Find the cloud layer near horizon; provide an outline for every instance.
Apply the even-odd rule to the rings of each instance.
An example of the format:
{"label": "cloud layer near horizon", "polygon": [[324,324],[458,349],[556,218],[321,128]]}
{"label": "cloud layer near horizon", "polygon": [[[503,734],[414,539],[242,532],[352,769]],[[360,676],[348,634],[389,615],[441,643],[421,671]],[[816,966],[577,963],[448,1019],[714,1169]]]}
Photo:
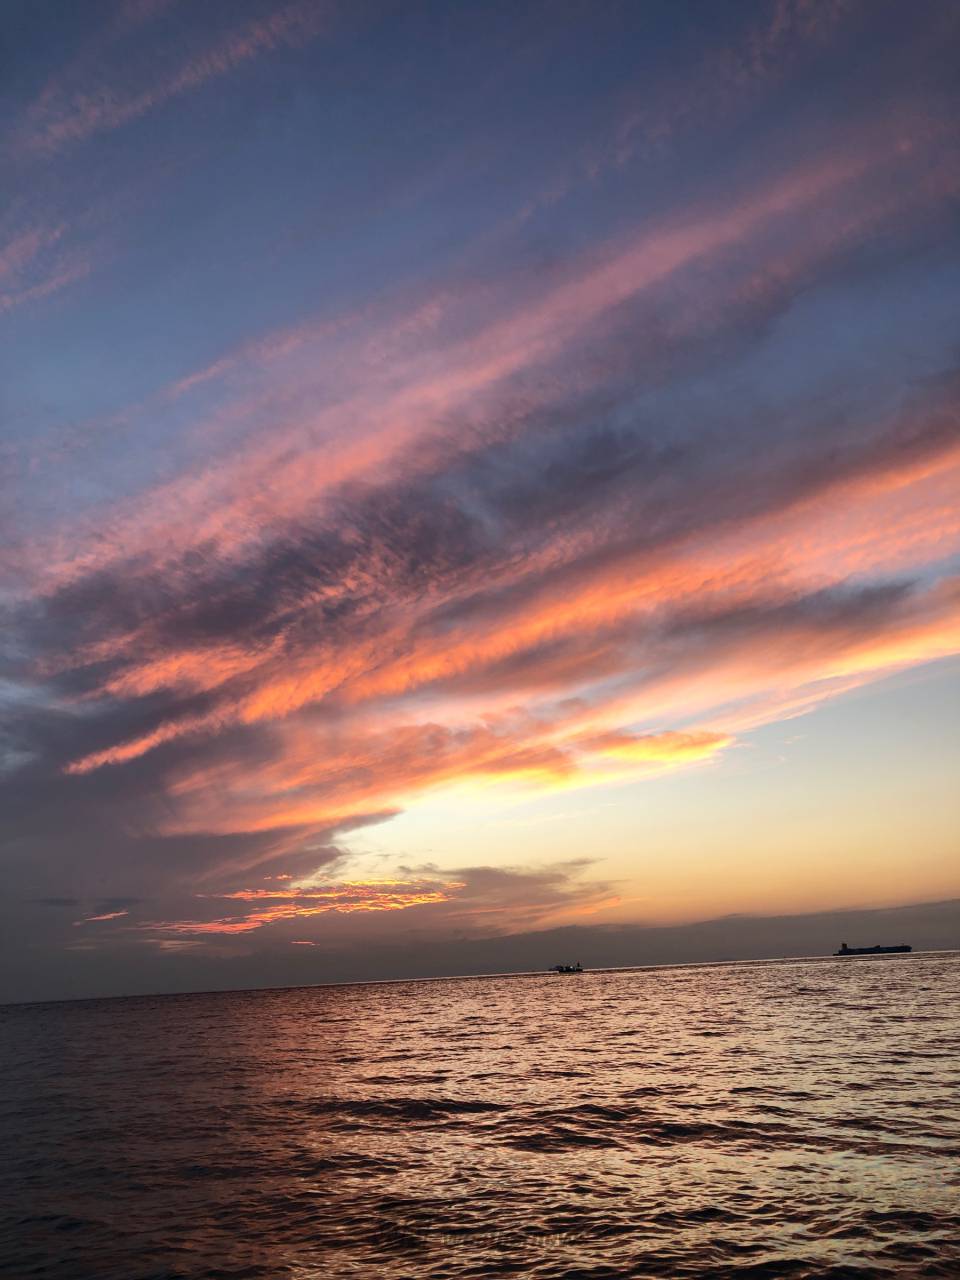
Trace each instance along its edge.
{"label": "cloud layer near horizon", "polygon": [[[433,162],[404,176],[368,160],[393,219],[384,227],[357,193],[339,243],[381,262],[344,283],[331,257],[327,295],[305,298],[293,281],[327,252],[300,223],[261,209],[254,229],[289,291],[248,306],[238,327],[212,305],[213,333],[199,341],[153,276],[182,242],[156,247],[143,291],[172,335],[142,345],[143,373],[119,377],[125,396],[57,391],[68,411],[53,425],[11,432],[4,467],[15,483],[3,528],[3,802],[9,864],[33,898],[76,897],[69,946],[92,931],[168,945],[268,930],[287,937],[336,913],[393,912],[447,929],[492,930],[575,918],[617,897],[601,870],[524,868],[520,849],[507,869],[410,868],[365,885],[351,879],[348,835],[441,788],[566,789],[647,777],[720,759],[756,727],[803,713],[888,674],[960,652],[960,435],[956,216],[960,171],[942,43],[957,27],[934,5],[908,35],[893,6],[745,5],[742,27],[684,35],[659,18],[678,76],[641,94],[619,68],[605,24],[591,36],[612,60],[610,91],[583,98],[583,119],[567,122],[558,83],[549,101],[572,144],[536,151],[535,131],[483,112],[467,87],[463,121],[445,142],[501,177],[503,196],[477,195],[428,129],[410,83],[400,80],[401,108]],[[289,153],[291,191],[310,167],[311,59],[341,40],[359,65],[375,57],[376,21],[347,29],[308,6],[262,4],[216,30],[180,21],[146,87],[116,80],[116,51],[176,16],[176,5],[117,7],[105,29],[25,102],[7,147],[44,190],[78,183],[76,150],[93,146],[103,173],[130,174],[127,131],[141,129],[169,167],[216,155],[253,208],[257,166],[238,141],[223,147],[220,116],[252,111],[278,75],[302,76],[302,96],[264,110]],[[68,252],[109,317],[109,215],[91,232],[100,248],[84,258],[83,232],[52,203],[0,247],[11,317],[55,294]],[[187,97],[211,113],[190,157],[162,125]],[[538,49],[534,7],[495,26],[522,66]],[[860,84],[844,85],[844,61],[865,38],[873,54]],[[210,209],[197,178],[177,178],[176,208]],[[409,272],[383,262],[388,235],[411,245]],[[826,120],[802,101],[813,83],[835,109]],[[247,298],[241,246],[222,253]],[[39,313],[25,320],[24,343],[44,338]],[[50,324],[84,325],[82,301]],[[640,55],[646,40],[625,8],[621,15]],[[709,137],[727,147],[724,164],[703,150]],[[423,243],[407,223],[412,208],[424,219]],[[507,148],[531,156],[528,178]]]}

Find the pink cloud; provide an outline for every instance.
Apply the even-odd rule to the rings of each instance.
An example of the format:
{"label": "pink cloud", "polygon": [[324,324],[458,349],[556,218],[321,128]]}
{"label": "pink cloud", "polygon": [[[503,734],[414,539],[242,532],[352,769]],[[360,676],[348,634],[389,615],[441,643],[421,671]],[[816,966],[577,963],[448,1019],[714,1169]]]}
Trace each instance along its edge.
{"label": "pink cloud", "polygon": [[89,916],[74,922],[75,927],[87,924],[103,922],[118,919],[129,915],[128,910],[124,909]]}
{"label": "pink cloud", "polygon": [[[281,6],[268,16],[232,31],[175,66],[162,69],[147,85],[132,92],[107,80],[96,90],[86,87],[75,91],[69,86],[80,68],[87,72],[81,79],[85,86],[91,82],[85,59],[63,83],[51,82],[31,110],[22,137],[26,148],[46,154],[100,132],[115,130],[178,97],[197,90],[210,81],[226,75],[259,56],[285,45],[297,45],[315,37],[328,17],[325,5],[300,1]],[[131,20],[144,21],[155,16],[163,6],[156,4],[128,11]]]}
{"label": "pink cloud", "polygon": [[[721,263],[731,251],[760,238],[741,279],[738,305],[748,306],[752,294],[802,278],[816,264],[887,221],[936,204],[959,183],[955,165],[927,163],[942,145],[942,127],[902,108],[883,121],[848,133],[833,154],[794,169],[731,202],[711,201],[665,223],[610,243],[602,255],[595,252],[545,291],[518,298],[492,291],[488,303],[498,308],[460,339],[444,340],[449,324],[435,332],[435,306],[455,313],[456,302],[445,289],[423,303],[411,347],[394,320],[369,333],[360,328],[332,365],[356,373],[329,406],[317,411],[310,370],[327,357],[323,342],[348,338],[357,317],[334,318],[265,338],[190,375],[170,390],[176,396],[241,364],[269,370],[279,358],[276,375],[289,407],[267,433],[254,432],[230,453],[99,515],[95,539],[71,529],[56,543],[23,549],[49,587],[122,556],[154,554],[159,544],[173,557],[195,542],[208,545],[224,557],[241,556],[261,538],[316,509],[340,484],[383,476],[401,457],[407,469],[417,440],[428,464],[442,423],[454,418],[485,420],[492,399],[519,372],[554,360],[614,309],[695,264]],[[223,428],[234,431],[245,416],[266,412],[279,385],[268,382],[262,392],[247,393],[229,407]],[[699,295],[685,322],[695,329],[714,307],[718,316],[731,305],[729,280],[716,297]],[[765,245],[777,227],[814,208],[818,218],[791,227],[786,258],[778,235]],[[900,185],[901,199],[892,202],[888,181],[900,171],[914,176]],[[290,382],[303,388],[290,402]],[[302,367],[285,362],[302,352]]]}

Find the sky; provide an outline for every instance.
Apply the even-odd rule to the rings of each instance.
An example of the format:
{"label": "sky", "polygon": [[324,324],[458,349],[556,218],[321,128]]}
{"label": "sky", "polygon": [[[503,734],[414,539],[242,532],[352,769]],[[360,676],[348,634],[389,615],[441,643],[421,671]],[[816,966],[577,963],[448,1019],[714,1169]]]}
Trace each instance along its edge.
{"label": "sky", "polygon": [[960,7],[937,0],[804,0],[404,3],[387,0],[5,0],[0,62],[0,844],[4,999],[252,981],[319,980],[341,954],[373,948],[444,970],[442,947],[572,926],[674,927],[725,916],[779,916],[941,901],[960,896],[960,396]]}

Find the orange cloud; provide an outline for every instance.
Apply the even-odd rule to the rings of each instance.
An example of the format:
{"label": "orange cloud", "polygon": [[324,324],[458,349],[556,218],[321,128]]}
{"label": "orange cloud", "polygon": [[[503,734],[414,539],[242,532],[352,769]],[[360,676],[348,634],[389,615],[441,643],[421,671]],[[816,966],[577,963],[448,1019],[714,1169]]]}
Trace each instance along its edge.
{"label": "orange cloud", "polygon": [[332,913],[343,914],[405,910],[414,907],[446,902],[464,885],[454,882],[438,885],[428,882],[410,882],[374,881],[302,888],[281,894],[268,890],[242,890],[215,896],[223,899],[265,903],[264,907],[245,915],[205,921],[186,920],[142,923],[139,927],[146,930],[188,935],[247,933],[277,922]]}
{"label": "orange cloud", "polygon": [[89,916],[74,922],[75,926],[112,920],[124,917],[130,913],[125,909]]}
{"label": "orange cloud", "polygon": [[660,734],[635,735],[614,731],[589,739],[581,739],[581,747],[601,755],[638,763],[672,763],[702,760],[731,745],[734,739],[728,735],[703,730],[690,732],[667,732]]}
{"label": "orange cloud", "polygon": [[[561,578],[555,591],[536,587],[480,624],[470,617],[463,627],[407,643],[411,619],[402,613],[391,630],[320,660],[310,652],[273,662],[233,646],[170,656],[120,677],[117,688],[151,688],[154,672],[206,671],[208,688],[240,672],[255,671],[257,684],[229,707],[162,725],[148,735],[79,759],[68,767],[73,774],[129,760],[187,733],[213,732],[230,721],[254,725],[284,717],[334,692],[349,706],[357,731],[336,742],[290,725],[274,765],[258,762],[252,790],[245,764],[182,776],[170,785],[181,808],[172,829],[263,830],[336,821],[429,788],[469,778],[525,779],[548,785],[579,785],[603,775],[585,765],[581,734],[590,726],[618,731],[625,723],[702,715],[721,702],[745,701],[774,708],[791,699],[784,688],[802,690],[806,707],[849,687],[905,666],[958,651],[956,602],[949,591],[932,594],[884,623],[880,635],[839,630],[820,615],[776,633],[720,635],[710,649],[668,675],[646,680],[640,691],[589,699],[561,719],[531,720],[501,733],[470,725],[471,705],[480,702],[489,716],[497,698],[539,700],[557,690],[576,690],[629,671],[636,660],[614,629],[632,617],[655,626],[664,612],[694,608],[707,615],[836,585],[858,571],[899,570],[960,547],[960,525],[951,499],[958,472],[957,451],[950,447],[938,454],[847,481],[828,482],[821,494],[785,511],[759,517],[706,544],[698,540],[655,558],[632,551],[608,565]],[[403,698],[434,686],[444,687],[452,728],[404,724]],[[662,734],[618,755],[637,764],[655,746],[662,767],[690,764],[698,750]],[[570,649],[512,675],[495,664],[564,637],[575,641]],[[369,737],[361,730],[368,705],[382,724],[397,723],[385,735]],[[719,725],[719,739],[700,742],[706,755],[727,745],[727,726]],[[229,798],[222,808],[208,799],[212,789]],[[927,521],[939,507],[942,520]]]}

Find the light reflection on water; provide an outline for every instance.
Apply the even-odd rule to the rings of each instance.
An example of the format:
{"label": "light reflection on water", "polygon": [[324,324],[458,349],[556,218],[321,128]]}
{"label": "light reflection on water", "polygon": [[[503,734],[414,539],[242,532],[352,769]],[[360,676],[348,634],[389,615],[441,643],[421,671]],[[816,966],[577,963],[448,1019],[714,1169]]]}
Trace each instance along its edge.
{"label": "light reflection on water", "polygon": [[16,1006],[0,1010],[3,1275],[134,1280],[212,1277],[619,1276],[955,1276],[960,1274],[960,1115],[960,952],[926,955],[460,980]]}

